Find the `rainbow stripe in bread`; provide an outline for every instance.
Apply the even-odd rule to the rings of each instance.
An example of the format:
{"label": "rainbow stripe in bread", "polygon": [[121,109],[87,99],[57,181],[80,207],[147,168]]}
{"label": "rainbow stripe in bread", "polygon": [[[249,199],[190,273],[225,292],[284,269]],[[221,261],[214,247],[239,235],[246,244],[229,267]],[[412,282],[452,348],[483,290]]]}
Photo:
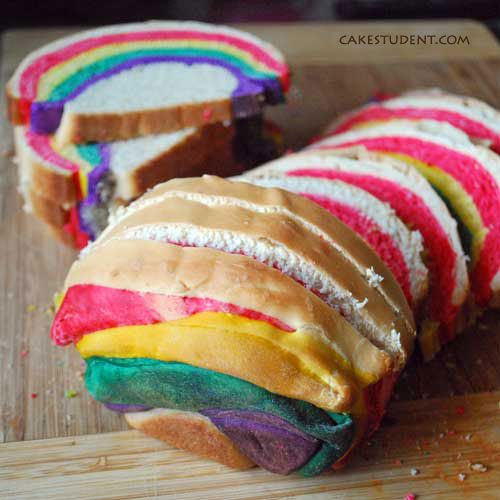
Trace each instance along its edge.
{"label": "rainbow stripe in bread", "polygon": [[287,156],[249,172],[250,176],[255,175],[264,176],[276,174],[294,177],[313,177],[341,181],[358,187],[391,206],[398,217],[409,227],[420,232],[422,236],[425,254],[425,263],[429,270],[429,293],[419,316],[424,319],[420,327],[419,343],[425,358],[430,359],[439,350],[441,345],[453,338],[460,325],[460,312],[468,294],[469,285],[464,253],[461,246],[455,222],[442,201],[422,175],[417,171],[401,162],[365,152],[362,148],[352,148],[348,150],[323,150],[307,151]]}
{"label": "rainbow stripe in bread", "polygon": [[277,473],[297,472],[313,475],[342,460],[364,435],[377,427],[396,379],[411,352],[415,332],[412,314],[401,290],[390,271],[361,239],[317,204],[288,192],[206,176],[196,179],[177,179],[158,186],[118,213],[98,240],[86,248],[67,276],[63,299],[52,327],[52,337],[58,345],[74,343],[87,362],[86,383],[94,397],[117,411],[126,411],[128,423],[152,435],[230,465],[248,468],[253,462]]}
{"label": "rainbow stripe in bread", "polygon": [[439,89],[423,89],[406,92],[396,97],[384,99],[380,101],[363,107],[345,115],[330,125],[324,135],[331,135],[336,134],[360,127],[369,126],[399,119],[414,120],[428,119],[447,123],[461,130],[468,135],[473,142],[479,142],[490,147],[500,154],[500,112],[483,102],[473,98],[452,94]]}
{"label": "rainbow stripe in bread", "polygon": [[288,86],[288,69],[280,52],[272,46],[247,33],[228,27],[192,22],[153,21],[144,23],[117,25],[87,31],[58,40],[38,49],[24,59],[8,83],[7,92],[11,121],[16,124],[29,125],[34,133],[56,134],[59,144],[113,141],[144,135],[164,133],[184,128],[259,114],[264,103],[280,102]]}
{"label": "rainbow stripe in bread", "polygon": [[500,217],[500,157],[488,149],[472,144],[464,133],[448,124],[429,120],[413,121],[398,120],[383,124],[331,136],[312,145],[311,149],[334,149],[360,145],[371,151],[393,158],[397,158],[418,169],[430,182],[447,204],[457,221],[462,244],[466,253],[470,258],[471,287],[476,304],[480,309],[488,305],[497,306],[500,302]]}
{"label": "rainbow stripe in bread", "polygon": [[[270,165],[258,168],[234,179],[253,183],[265,187],[278,187],[301,195],[319,204],[360,235],[385,263],[399,283],[409,303],[416,312],[420,303],[425,299],[428,289],[428,271],[420,256],[423,250],[421,234],[417,231],[410,231],[398,217],[390,206],[382,202],[364,190],[342,181],[322,179],[305,176],[297,177],[282,175]],[[284,164],[294,156],[287,155],[280,163]]]}

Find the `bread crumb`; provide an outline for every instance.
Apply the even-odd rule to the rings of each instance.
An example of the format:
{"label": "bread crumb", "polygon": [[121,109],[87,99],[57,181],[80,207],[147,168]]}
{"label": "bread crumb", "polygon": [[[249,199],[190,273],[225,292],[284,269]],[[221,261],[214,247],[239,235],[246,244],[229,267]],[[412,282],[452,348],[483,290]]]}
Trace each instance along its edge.
{"label": "bread crumb", "polygon": [[355,303],[355,307],[358,309],[361,309],[365,307],[368,302],[368,298],[364,297],[366,298],[363,301],[359,302],[359,301]]}
{"label": "bread crumb", "polygon": [[458,478],[460,481],[464,481],[466,478],[467,477],[465,473],[460,473],[458,474]]}
{"label": "bread crumb", "polygon": [[369,285],[373,287],[377,286],[380,283],[384,280],[384,278],[376,273],[373,267],[371,267],[366,269],[366,275],[368,282]]}
{"label": "bread crumb", "polygon": [[485,472],[488,470],[486,466],[484,464],[480,463],[474,463],[470,465],[470,469],[474,471]]}

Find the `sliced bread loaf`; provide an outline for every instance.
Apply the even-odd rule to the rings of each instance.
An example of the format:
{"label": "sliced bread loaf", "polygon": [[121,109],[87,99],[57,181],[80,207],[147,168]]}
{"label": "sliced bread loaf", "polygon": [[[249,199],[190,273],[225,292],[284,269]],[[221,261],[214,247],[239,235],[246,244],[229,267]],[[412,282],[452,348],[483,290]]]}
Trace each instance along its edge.
{"label": "sliced bread loaf", "polygon": [[[246,466],[253,462],[274,472],[313,475],[343,460],[363,436],[377,428],[396,378],[410,354],[415,333],[412,314],[402,292],[389,270],[360,238],[320,206],[289,192],[206,176],[198,179],[176,179],[158,186],[119,212],[97,241],[86,248],[67,276],[64,292],[52,329],[53,340],[60,345],[74,343],[87,363],[86,384],[93,397],[115,411],[126,412],[131,425],[168,442],[234,466]],[[250,461],[246,463],[215,429],[216,427]]]}

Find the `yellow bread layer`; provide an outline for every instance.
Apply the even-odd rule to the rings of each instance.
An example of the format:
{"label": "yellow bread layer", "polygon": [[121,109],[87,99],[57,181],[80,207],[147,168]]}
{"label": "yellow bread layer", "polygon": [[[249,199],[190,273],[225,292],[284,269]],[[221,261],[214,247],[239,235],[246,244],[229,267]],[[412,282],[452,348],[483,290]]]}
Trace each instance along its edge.
{"label": "yellow bread layer", "polygon": [[126,358],[149,358],[164,361],[177,361],[227,374],[247,381],[283,396],[307,401],[326,410],[335,412],[348,410],[361,392],[335,366],[335,353],[318,344],[308,335],[300,331],[288,332],[277,328],[266,322],[220,312],[204,312],[195,314],[187,318],[149,325],[127,326],[103,330],[86,335],[76,345],[82,357],[87,358],[93,356]]}
{"label": "yellow bread layer", "polygon": [[277,319],[294,330],[302,332],[329,351],[337,354],[336,366],[349,374],[353,373],[360,386],[373,383],[391,372],[392,366],[389,356],[377,348],[355,330],[341,315],[304,287],[279,271],[248,257],[235,254],[228,254],[208,248],[187,248],[155,241],[116,239],[96,247],[73,264],[66,279],[66,289],[74,285],[87,284],[158,294],[152,307],[164,318],[174,319],[168,306],[160,299],[162,295],[185,297],[207,298],[249,309]]}
{"label": "yellow bread layer", "polygon": [[[178,40],[152,40],[116,42],[91,49],[57,64],[41,75],[37,88],[37,101],[43,101],[49,99],[52,90],[66,79],[79,70],[108,57],[140,50],[176,49],[180,48],[187,49],[197,49],[221,51],[221,43],[198,40]],[[222,51],[242,61],[248,65],[255,71],[266,73],[271,77],[276,76],[268,67],[257,61],[248,53],[224,43]]]}

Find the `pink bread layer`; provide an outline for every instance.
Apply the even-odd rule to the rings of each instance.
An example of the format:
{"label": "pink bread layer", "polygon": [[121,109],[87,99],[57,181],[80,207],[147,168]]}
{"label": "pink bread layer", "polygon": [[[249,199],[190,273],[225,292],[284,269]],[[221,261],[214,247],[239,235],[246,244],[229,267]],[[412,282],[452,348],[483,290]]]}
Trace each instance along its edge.
{"label": "pink bread layer", "polygon": [[409,303],[414,305],[414,301],[411,293],[409,275],[409,271],[401,251],[397,248],[389,234],[383,232],[380,227],[372,220],[355,209],[355,208],[335,200],[330,199],[326,197],[304,193],[299,193],[300,195],[309,199],[320,205],[338,218],[352,229],[358,234],[375,250],[377,254],[386,264],[396,278],[402,289]]}
{"label": "pink bread layer", "polygon": [[[453,177],[471,197],[481,216],[482,224],[487,230],[487,234],[471,276],[472,289],[479,305],[486,305],[492,295],[490,284],[500,268],[500,192],[495,181],[479,162],[467,155],[449,149],[443,146],[420,139],[408,137],[385,136],[378,138],[367,138],[323,147],[326,149],[347,147],[361,145],[372,151],[386,152],[403,154],[447,173]],[[471,182],[474,173],[481,174]]]}
{"label": "pink bread layer", "polygon": [[454,266],[456,255],[445,233],[432,213],[422,200],[415,194],[392,182],[369,175],[362,175],[329,169],[308,168],[287,171],[285,175],[298,176],[308,176],[338,179],[361,188],[367,191],[379,199],[389,204],[404,223],[421,233],[432,260],[426,264],[429,269],[431,281],[428,304],[430,317],[444,326],[440,331],[440,339],[443,344],[453,337],[454,324],[458,310],[452,303],[452,295],[456,285]]}
{"label": "pink bread layer", "polygon": [[388,108],[376,106],[371,106],[353,115],[349,116],[343,121],[332,131],[328,132],[325,137],[341,133],[353,128],[361,124],[372,121],[384,121],[392,119],[429,119],[439,121],[446,122],[462,130],[468,135],[472,137],[492,141],[492,149],[500,154],[500,135],[493,130],[486,127],[481,123],[457,112],[447,111],[441,109],[419,108],[406,107],[402,108]]}
{"label": "pink bread layer", "polygon": [[54,319],[51,331],[51,337],[56,345],[62,346],[78,342],[83,336],[97,331],[121,326],[153,324],[188,317],[201,312],[222,312],[241,316],[254,320],[264,321],[282,330],[289,332],[295,331],[291,327],[277,319],[250,309],[208,298],[186,297],[134,291],[95,285],[82,284],[71,286],[67,291]]}
{"label": "pink bread layer", "polygon": [[285,91],[289,88],[289,78],[287,66],[277,61],[271,57],[263,50],[250,42],[227,35],[181,30],[173,31],[147,31],[98,36],[73,43],[63,48],[38,58],[23,71],[19,80],[19,90],[21,98],[32,100],[36,99],[38,82],[41,76],[52,67],[86,51],[108,44],[148,40],[195,39],[227,43],[252,54],[255,59],[277,72],[278,72]]}
{"label": "pink bread layer", "polygon": [[25,137],[29,146],[42,158],[46,161],[63,169],[73,172],[77,172],[80,168],[80,167],[56,152],[50,142],[50,136],[40,134],[36,134],[27,129],[24,132]]}

